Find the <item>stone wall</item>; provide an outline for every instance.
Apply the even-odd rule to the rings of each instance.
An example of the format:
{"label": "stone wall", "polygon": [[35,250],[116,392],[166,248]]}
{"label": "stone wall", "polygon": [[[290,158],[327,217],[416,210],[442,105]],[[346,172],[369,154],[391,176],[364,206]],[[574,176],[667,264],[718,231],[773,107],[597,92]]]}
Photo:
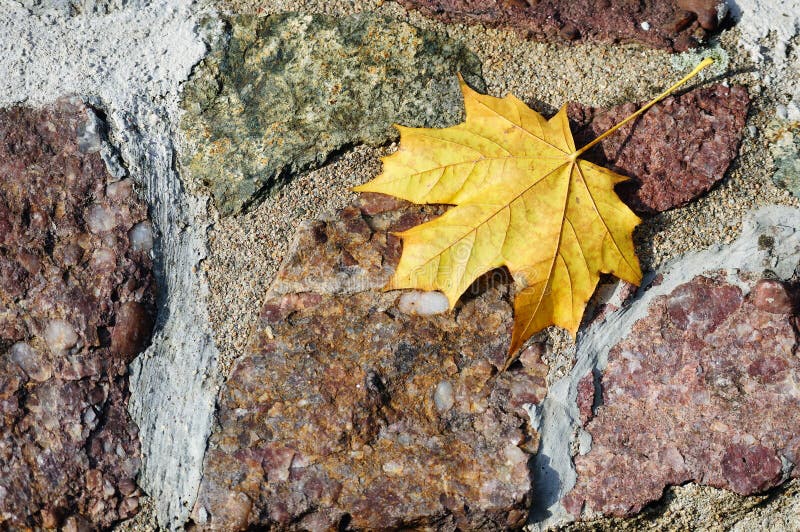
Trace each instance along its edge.
{"label": "stone wall", "polygon": [[[797,320],[800,213],[797,200],[780,187],[797,188],[792,62],[797,47],[760,41],[773,61],[760,60],[741,46],[718,1],[648,1],[622,9],[614,2],[341,2],[244,0],[75,2],[42,0],[0,2],[0,258],[0,528],[239,530],[258,527],[282,529],[585,529],[650,526],[788,526],[797,510],[798,404]],[[374,176],[399,139],[394,125],[444,128],[463,119],[457,74],[476,90],[502,97],[508,88],[545,115],[566,103],[578,143],[588,142],[684,73],[674,68],[695,55],[672,55],[691,46],[707,46],[712,35],[727,68],[667,99],[586,156],[631,178],[619,196],[645,219],[635,239],[646,277],[640,289],[604,278],[575,341],[553,327],[533,337],[505,372],[515,284],[505,270],[490,272],[472,286],[452,311],[441,293],[383,291],[403,248],[394,233],[444,213],[446,206],[417,206],[382,196],[353,194],[348,188]],[[742,5],[745,46],[758,39],[749,21],[767,1]]]}

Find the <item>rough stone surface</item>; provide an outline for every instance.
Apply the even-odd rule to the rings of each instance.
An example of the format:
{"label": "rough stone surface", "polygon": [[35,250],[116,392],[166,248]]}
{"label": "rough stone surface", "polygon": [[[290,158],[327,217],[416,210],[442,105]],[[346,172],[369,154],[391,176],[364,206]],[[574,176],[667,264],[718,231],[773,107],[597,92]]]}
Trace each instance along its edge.
{"label": "rough stone surface", "polygon": [[773,175],[773,181],[777,186],[787,189],[795,196],[800,198],[800,122],[783,122],[773,126],[776,130],[773,134],[775,141],[769,146],[775,167],[775,171]]}
{"label": "rough stone surface", "polygon": [[[794,291],[779,290],[794,277],[800,258],[800,209],[771,205],[746,216],[741,236],[732,244],[688,254],[667,264],[658,275],[647,280],[628,304],[593,323],[578,337],[574,366],[566,376],[551,383],[545,400],[531,411],[532,424],[540,434],[540,447],[533,459],[534,497],[530,523],[532,530],[542,531],[597,514],[600,498],[609,512],[641,506],[646,493],[658,501],[671,478],[680,484],[690,472],[697,482],[669,489],[666,494],[683,493],[677,506],[666,501],[664,514],[648,524],[653,508],[631,521],[595,521],[569,530],[591,530],[617,526],[694,529],[717,525],[717,515],[743,515],[751,503],[730,500],[730,511],[712,501],[719,494],[730,493],[707,486],[714,480],[746,490],[749,484],[768,486],[774,482],[774,461],[760,454],[759,445],[792,460],[791,450],[798,442],[791,433],[798,414],[797,395],[791,376],[776,372],[777,379],[769,383],[753,376],[771,365],[753,364],[761,357],[787,358],[787,371],[795,373],[793,316],[785,313],[784,296],[794,301]],[[729,457],[753,443],[748,449],[761,465],[738,478]],[[780,504],[782,517],[790,517],[793,505]],[[783,460],[779,479],[791,469],[791,462]],[[785,502],[782,486],[770,492]],[[722,472],[725,455],[729,450],[727,476]],[[575,515],[588,499],[587,512]],[[613,404],[627,409],[623,417]],[[682,460],[688,473],[677,469]],[[763,350],[752,353],[759,341]],[[597,476],[585,475],[591,467]],[[627,344],[629,351],[616,349]],[[636,485],[630,491],[623,484]],[[624,471],[616,466],[627,463]]]}
{"label": "rough stone surface", "polygon": [[717,7],[719,0],[650,0],[639,2],[600,0],[399,0],[404,6],[420,9],[425,14],[448,22],[459,21],[515,28],[528,38],[548,42],[570,42],[579,41],[602,42],[635,42],[669,50],[684,51],[704,40],[708,33],[716,29],[719,21]]}
{"label": "rough stone surface", "polygon": [[793,479],[762,494],[745,496],[738,495],[728,490],[703,486],[693,483],[667,488],[659,501],[649,505],[633,517],[609,517],[575,522],[558,528],[558,532],[625,532],[683,530],[728,530],[732,532],[768,531],[796,531],[800,507],[800,481]]}
{"label": "rough stone surface", "polygon": [[146,209],[135,194],[131,180],[110,176],[102,159],[101,124],[90,109],[66,101],[41,110],[18,107],[0,111],[0,527],[55,527],[75,523],[100,528],[137,513],[139,492],[135,480],[140,467],[138,431],[126,411],[128,399],[127,363],[148,343],[153,323],[154,295],[150,249],[132,249],[128,238],[132,228],[146,219]]}
{"label": "rough stone surface", "polygon": [[800,459],[800,438],[795,431],[800,421],[800,394],[797,387],[800,361],[795,354],[797,341],[791,295],[778,281],[762,280],[755,283],[708,274],[696,277],[651,302],[648,315],[636,323],[628,336],[609,351],[608,364],[601,376],[602,399],[594,417],[584,426],[593,439],[589,454],[574,458],[579,482],[563,503],[569,512],[579,515],[582,509],[590,515],[597,513],[619,515],[636,513],[647,503],[660,498],[665,486],[695,481],[748,496],[781,483]]}
{"label": "rough stone surface", "polygon": [[539,443],[537,434],[530,430],[523,404],[537,404],[545,395],[546,368],[534,349],[509,371],[497,376],[506,356],[511,322],[510,285],[487,277],[479,281],[456,311],[424,316],[402,313],[398,308],[399,293],[381,291],[399,259],[400,241],[387,233],[422,221],[433,211],[410,205],[383,213],[374,195],[360,210],[350,206],[333,219],[305,223],[262,308],[260,321],[251,338],[251,352],[238,360],[219,398],[218,424],[211,439],[201,488],[192,517],[201,528],[235,530],[254,525],[296,529],[389,529],[408,526],[453,530],[496,529],[523,525],[532,493],[527,462]]}
{"label": "rough stone surface", "polygon": [[[214,257],[229,268],[219,272],[220,282],[210,286],[211,293],[228,293],[237,304],[223,305],[213,298],[208,306],[214,312],[238,316],[244,330],[251,321],[242,310],[257,307],[265,290],[257,288],[255,297],[244,287],[267,285],[285,252],[282,231],[294,230],[296,218],[311,218],[347,195],[346,186],[333,186],[335,179],[315,177],[268,201],[261,217],[229,219],[210,233],[213,239],[240,223],[249,241],[224,241],[205,256],[208,219],[204,195],[186,194],[176,172],[172,136],[176,122],[175,97],[191,69],[206,52],[196,24],[208,2],[157,0],[102,16],[51,17],[31,15],[16,1],[2,3],[0,22],[5,38],[0,40],[0,99],[3,107],[20,102],[36,106],[66,92],[87,95],[107,114],[113,136],[132,175],[148,184],[147,191],[158,236],[155,245],[165,323],[159,326],[161,339],[142,356],[137,423],[141,423],[142,447],[149,455],[140,478],[160,516],[167,514],[175,527],[194,502],[207,432],[202,421],[214,409],[213,362],[214,347],[203,301],[204,271]],[[635,47],[547,46],[519,40],[509,32],[457,25],[448,28],[450,35],[467,41],[471,49],[480,52],[491,93],[500,95],[510,91],[542,110],[552,110],[568,98],[599,106],[643,99],[657,90],[658,84],[676,77],[667,54]],[[796,204],[794,198],[773,186],[763,131],[764,115],[772,116],[777,102],[787,103],[786,78],[770,77],[775,62],[758,64],[754,73],[735,45],[737,31],[724,34],[720,43],[731,53],[730,82],[745,82],[758,101],[742,156],[727,180],[691,206],[656,217],[639,231],[643,262],[660,265],[684,251],[732,241],[739,232],[742,215],[753,207],[771,204]],[[742,8],[746,17],[772,31],[779,25],[794,28],[791,8],[797,1],[737,0],[736,5],[762,5],[761,11]],[[341,12],[376,9],[374,1],[265,0],[269,11],[286,10]],[[369,178],[377,158],[365,146],[347,165],[347,184]],[[385,2],[379,10],[425,27],[442,28],[436,21],[423,21],[419,13],[405,14],[395,2]],[[691,484],[675,489],[701,506],[720,507],[708,493],[727,493],[709,488],[693,492]],[[759,511],[771,520],[744,522],[738,530],[775,530],[776,508],[764,505]],[[715,516],[698,511],[682,530],[719,526]],[[264,256],[267,269],[230,258]],[[217,345],[233,334],[212,321]],[[784,507],[785,529],[793,529],[798,513]],[[556,347],[550,360],[570,359],[572,354]],[[797,45],[787,59],[787,73],[796,62]],[[240,349],[225,351],[222,359],[237,357]],[[763,51],[772,46],[772,35],[759,46]],[[741,500],[743,506],[763,499],[755,496]],[[664,527],[660,520],[641,527]],[[303,196],[304,186],[316,193]],[[219,252],[231,245],[230,255]],[[557,70],[558,76],[540,75]]]}
{"label": "rough stone surface", "polygon": [[[747,114],[749,99],[746,89],[739,86],[714,85],[709,87],[696,89],[677,97],[669,97],[649,110],[639,118],[602,142],[587,154],[586,158],[632,178],[633,182],[616,187],[622,199],[638,213],[659,212],[685,204],[706,191],[723,178],[728,167],[737,154]],[[606,110],[598,110],[571,103],[568,112],[575,128],[576,146],[584,145],[638,109],[641,103],[628,103]]]}
{"label": "rough stone surface", "polygon": [[[797,37],[800,27],[800,0],[783,0],[779,2],[772,0],[737,0],[728,4],[732,17],[736,22],[740,34],[739,45],[744,47],[756,62],[773,63],[782,71],[792,61],[789,52],[792,47],[792,39]],[[795,91],[800,88],[795,82],[788,85],[794,88],[793,94],[795,107],[800,106],[799,93]],[[768,38],[773,34],[772,41]],[[796,67],[790,70],[796,71]]]}
{"label": "rough stone surface", "polygon": [[464,113],[455,73],[460,72],[473,87],[484,89],[479,60],[463,46],[440,34],[420,29],[401,21],[368,14],[338,18],[321,15],[282,14],[267,17],[239,16],[231,19],[231,37],[218,42],[197,70],[184,92],[182,128],[187,138],[182,163],[193,177],[209,187],[221,214],[236,213],[296,171],[321,164],[333,151],[357,143],[380,144],[398,136],[391,124],[438,127],[456,124]]}

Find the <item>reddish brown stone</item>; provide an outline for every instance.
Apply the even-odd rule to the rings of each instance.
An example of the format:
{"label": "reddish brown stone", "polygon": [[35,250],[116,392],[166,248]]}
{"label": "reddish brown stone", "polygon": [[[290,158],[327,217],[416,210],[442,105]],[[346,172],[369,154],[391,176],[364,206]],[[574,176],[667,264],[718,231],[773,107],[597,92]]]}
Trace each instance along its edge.
{"label": "reddish brown stone", "polygon": [[400,199],[388,195],[376,193],[361,193],[358,199],[358,205],[363,215],[368,216],[374,216],[378,214],[395,210],[407,205],[408,203]]}
{"label": "reddish brown stone", "polygon": [[100,138],[93,132],[93,119],[85,106],[63,102],[43,110],[16,108],[0,111],[0,529],[61,527],[65,530],[99,529],[134,514],[138,507],[135,481],[140,465],[137,429],[128,416],[127,364],[148,339],[154,300],[149,250],[131,248],[128,231],[146,218],[146,210],[132,191],[128,180],[114,182],[99,154]]}
{"label": "reddish brown stone", "polygon": [[751,297],[742,297],[740,288],[719,279],[699,276],[651,302],[648,314],[634,325],[630,333],[609,352],[608,364],[602,374],[603,403],[584,427],[591,434],[592,446],[588,454],[574,458],[578,479],[575,487],[562,502],[574,515],[598,513],[620,515],[635,513],[649,502],[660,498],[666,486],[694,481],[747,495],[773,487],[784,480],[784,470],[797,477],[800,443],[796,430],[800,423],[800,401],[796,392],[800,361],[796,355],[797,341],[790,314],[777,314],[757,307]]}
{"label": "reddish brown stone", "polygon": [[111,350],[117,355],[125,357],[133,357],[144,349],[149,342],[153,324],[151,315],[141,303],[134,301],[128,301],[119,307],[116,318],[116,322],[111,334]]}
{"label": "reddish brown stone", "polygon": [[584,424],[593,417],[593,409],[595,398],[595,388],[594,375],[590,372],[582,378],[578,384],[577,397],[578,408],[581,416],[581,419]]}
{"label": "reddish brown stone", "polygon": [[[507,354],[512,314],[508,281],[484,278],[453,312],[426,316],[403,313],[397,303],[401,293],[382,290],[397,263],[397,242],[387,233],[412,218],[428,219],[436,208],[365,209],[345,208],[336,218],[302,225],[294,248],[266,297],[260,321],[251,338],[250,350],[237,362],[219,398],[218,423],[211,438],[199,496],[192,515],[199,528],[233,530],[259,526],[283,529],[394,529],[401,527],[474,530],[515,528],[524,524],[530,499],[529,451],[538,448],[538,434],[528,425],[524,404],[541,402],[546,390],[546,369],[535,347],[525,352],[512,369],[498,376]],[[356,264],[344,264],[344,255],[354,258]]]}
{"label": "reddish brown stone", "polygon": [[775,280],[763,279],[756,283],[750,295],[753,300],[754,305],[761,310],[779,314],[793,314],[796,310],[796,302],[794,297],[784,283]]}
{"label": "reddish brown stone", "polygon": [[740,307],[743,298],[741,289],[735,286],[724,284],[719,284],[700,278],[695,282],[682,285],[675,289],[666,301],[666,315],[674,327],[682,332],[702,338],[715,329]]}
{"label": "reddish brown stone", "polygon": [[718,27],[717,6],[720,0],[648,0],[640,2],[599,0],[446,0],[399,0],[406,7],[418,9],[425,14],[447,22],[464,22],[514,28],[530,39],[548,42],[568,42],[577,41],[621,43],[636,42],[654,47],[677,51],[683,51],[696,45]]}
{"label": "reddish brown stone", "polygon": [[[678,97],[669,97],[649,110],[639,118],[602,142],[587,154],[586,159],[619,172],[633,180],[617,187],[620,197],[638,213],[659,212],[685,204],[706,191],[723,178],[728,167],[737,154],[745,123],[749,102],[747,91],[739,86],[729,87],[714,85],[690,91]],[[568,110],[575,134],[576,146],[586,144],[637,110],[641,103],[629,103],[603,111],[571,103]]]}
{"label": "reddish brown stone", "polygon": [[677,7],[691,13],[695,14],[701,27],[706,30],[715,30],[718,24],[718,13],[717,8],[720,3],[720,0],[674,0]]}
{"label": "reddish brown stone", "polygon": [[778,484],[782,477],[782,465],[781,461],[772,449],[756,444],[733,444],[726,449],[721,462],[722,474],[728,486],[735,492],[742,494],[748,494],[758,492]]}

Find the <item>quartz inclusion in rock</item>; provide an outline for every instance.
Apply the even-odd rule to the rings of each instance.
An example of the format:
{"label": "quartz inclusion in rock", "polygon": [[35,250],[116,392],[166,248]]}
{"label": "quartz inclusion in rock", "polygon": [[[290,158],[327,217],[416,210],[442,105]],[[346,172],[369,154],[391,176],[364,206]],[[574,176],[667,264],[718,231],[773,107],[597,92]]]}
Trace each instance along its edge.
{"label": "quartz inclusion in rock", "polygon": [[266,299],[247,354],[238,360],[219,397],[218,419],[205,460],[204,476],[192,520],[203,529],[235,530],[255,526],[319,531],[339,527],[368,530],[416,527],[452,530],[501,529],[523,525],[531,495],[528,453],[538,447],[538,435],[530,426],[523,405],[539,403],[544,397],[546,368],[533,348],[512,369],[498,376],[507,354],[512,318],[508,279],[486,277],[479,281],[454,312],[427,315],[405,314],[397,306],[402,293],[381,291],[400,257],[400,241],[388,233],[419,223],[436,210],[371,196],[359,209],[348,207],[334,219],[305,223]]}
{"label": "quartz inclusion in rock", "polygon": [[101,157],[103,148],[95,115],[81,104],[63,102],[42,110],[19,108],[0,110],[0,529],[100,529],[137,513],[139,492],[135,482],[141,463],[137,431],[128,414],[127,363],[148,344],[153,320],[154,296],[149,245],[142,245],[142,235],[152,235],[146,209],[133,190],[131,180],[110,176]]}
{"label": "quartz inclusion in rock", "polygon": [[396,123],[417,127],[442,127],[456,124],[462,119],[463,109],[456,75],[458,71],[477,90],[484,90],[479,59],[460,44],[440,34],[423,30],[397,20],[364,13],[342,18],[320,15],[283,14],[265,17],[237,16],[230,19],[230,36],[216,43],[208,57],[198,66],[184,91],[182,129],[186,135],[182,164],[192,177],[209,187],[219,211],[225,215],[237,213],[292,173],[323,163],[332,152],[356,143],[380,144],[398,136],[391,124]]}
{"label": "quartz inclusion in rock", "polygon": [[653,299],[646,316],[638,321],[627,336],[608,352],[608,365],[600,374],[601,399],[593,397],[593,387],[586,386],[580,404],[597,406],[594,412],[581,407],[586,430],[591,436],[591,451],[575,458],[578,485],[563,499],[564,506],[572,513],[632,515],[649,502],[660,498],[665,487],[692,481],[748,495],[776,486],[789,475],[797,476],[797,464],[800,459],[800,396],[797,383],[800,376],[800,360],[797,356],[796,301],[789,289],[779,281],[738,279],[734,285],[727,277],[710,272],[676,287],[670,294]]}

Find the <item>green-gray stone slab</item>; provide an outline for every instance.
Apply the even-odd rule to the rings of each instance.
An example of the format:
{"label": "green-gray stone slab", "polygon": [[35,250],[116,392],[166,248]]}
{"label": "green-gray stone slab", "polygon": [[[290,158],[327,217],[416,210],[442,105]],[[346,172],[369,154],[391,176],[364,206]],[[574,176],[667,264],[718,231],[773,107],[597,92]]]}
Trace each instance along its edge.
{"label": "green-gray stone slab", "polygon": [[415,127],[446,127],[463,120],[463,106],[456,75],[458,71],[473,88],[485,90],[479,59],[459,43],[439,33],[420,29],[401,21],[366,13],[339,18],[329,16],[288,13],[266,17],[238,16],[229,19],[230,32],[216,44],[197,68],[184,90],[181,128],[186,136],[181,164],[189,179],[198,180],[209,187],[221,215],[237,214],[299,171],[320,166],[336,151],[360,143],[379,145],[398,137],[392,123]]}

